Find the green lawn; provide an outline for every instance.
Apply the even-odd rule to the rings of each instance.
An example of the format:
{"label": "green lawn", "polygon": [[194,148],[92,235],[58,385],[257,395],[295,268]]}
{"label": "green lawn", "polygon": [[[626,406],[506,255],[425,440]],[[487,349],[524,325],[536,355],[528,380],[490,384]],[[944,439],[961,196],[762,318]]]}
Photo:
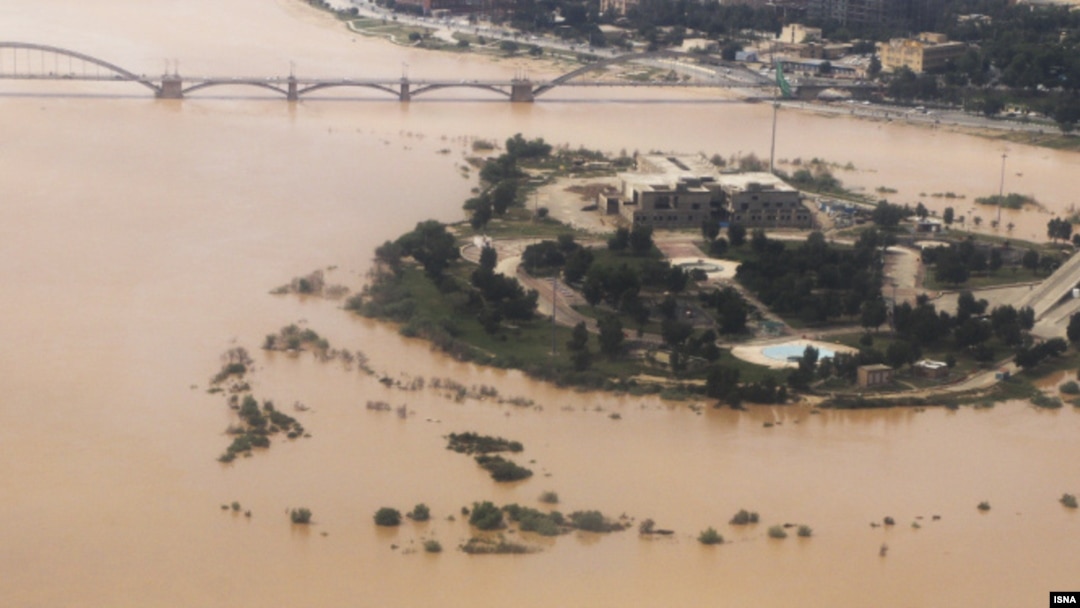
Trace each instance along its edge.
{"label": "green lawn", "polygon": [[995,272],[989,272],[977,275],[972,275],[966,282],[959,285],[938,281],[934,276],[934,269],[931,265],[927,270],[923,285],[924,289],[943,291],[966,290],[974,290],[998,286],[1035,282],[1044,280],[1048,276],[1043,273],[1037,273],[1029,269],[1018,266],[1003,267]]}

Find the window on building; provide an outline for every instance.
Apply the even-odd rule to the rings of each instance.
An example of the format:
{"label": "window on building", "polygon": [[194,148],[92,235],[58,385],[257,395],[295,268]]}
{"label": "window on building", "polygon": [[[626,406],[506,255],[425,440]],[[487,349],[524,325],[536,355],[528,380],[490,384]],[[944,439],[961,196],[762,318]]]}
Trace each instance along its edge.
{"label": "window on building", "polygon": [[766,209],[770,208],[771,204],[770,202],[764,202],[762,206]]}
{"label": "window on building", "polygon": [[740,209],[743,211],[748,211],[750,206],[749,203],[743,203],[740,205]]}
{"label": "window on building", "polygon": [[694,203],[692,204],[691,205],[691,209],[694,210],[699,210],[701,206],[699,203]]}

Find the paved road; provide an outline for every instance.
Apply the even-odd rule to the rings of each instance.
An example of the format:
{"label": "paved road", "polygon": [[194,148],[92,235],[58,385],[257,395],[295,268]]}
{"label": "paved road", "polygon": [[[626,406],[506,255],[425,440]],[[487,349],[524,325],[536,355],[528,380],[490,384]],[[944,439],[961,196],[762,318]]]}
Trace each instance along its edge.
{"label": "paved road", "polygon": [[1017,308],[1028,306],[1034,310],[1036,320],[1040,319],[1045,315],[1059,302],[1068,295],[1073,288],[1080,282],[1080,255],[1074,255],[1063,263],[1053,274],[1033,289],[1017,303]]}

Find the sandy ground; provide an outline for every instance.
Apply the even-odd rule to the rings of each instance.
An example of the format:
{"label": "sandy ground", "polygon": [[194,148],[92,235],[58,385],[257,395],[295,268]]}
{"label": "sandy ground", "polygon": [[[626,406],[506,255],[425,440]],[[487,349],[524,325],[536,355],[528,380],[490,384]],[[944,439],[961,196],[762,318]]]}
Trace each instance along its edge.
{"label": "sandy ground", "polygon": [[601,178],[593,177],[561,179],[555,183],[543,187],[538,190],[534,204],[548,209],[552,218],[578,229],[592,233],[603,234],[614,232],[619,223],[619,216],[608,216],[598,211],[582,211],[584,207],[597,204],[595,199],[569,189],[574,188],[593,191],[601,186],[618,186],[618,179],[614,177]]}

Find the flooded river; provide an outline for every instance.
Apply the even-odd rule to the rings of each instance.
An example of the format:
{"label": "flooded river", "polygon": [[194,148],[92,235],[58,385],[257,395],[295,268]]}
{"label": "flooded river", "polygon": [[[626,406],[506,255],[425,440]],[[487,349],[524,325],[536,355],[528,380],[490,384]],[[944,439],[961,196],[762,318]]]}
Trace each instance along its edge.
{"label": "flooded river", "polygon": [[[612,151],[767,152],[770,107],[717,102],[713,93],[557,90],[537,105],[513,105],[484,98],[401,103],[339,96],[294,104],[236,88],[174,102],[154,101],[137,85],[0,83],[0,278],[3,282],[0,423],[0,596],[6,606],[696,606],[817,606],[1040,605],[1049,589],[1076,589],[1075,546],[1080,538],[1080,518],[1056,502],[1063,492],[1080,493],[1080,462],[1075,457],[1080,411],[1038,412],[1021,403],[987,409],[812,414],[799,408],[696,412],[660,401],[562,392],[511,374],[452,362],[387,328],[343,313],[336,302],[267,294],[295,276],[326,267],[331,281],[361,286],[373,247],[428,217],[454,221],[474,181],[460,174],[470,135],[501,140],[515,133]],[[140,73],[158,73],[172,59],[188,74],[287,75],[290,65],[310,76],[400,75],[473,78],[512,76],[519,64],[407,50],[350,34],[333,20],[292,0],[8,1],[0,7],[0,39],[54,44],[98,56]],[[853,161],[843,180],[866,187],[889,186],[910,197],[920,192],[994,193],[999,179],[1001,144],[943,131],[784,112],[778,156]],[[470,535],[459,509],[477,499],[531,505],[543,490],[558,491],[562,511],[590,509],[654,520],[674,537],[642,541],[635,531],[534,540],[545,551],[528,556],[470,557],[453,549]],[[231,465],[218,464],[231,418],[220,396],[205,392],[223,351],[241,344],[256,354],[255,394],[283,405],[303,400],[312,410],[297,414],[313,437],[274,446]],[[300,321],[338,346],[366,352],[375,371],[495,386],[503,395],[529,397],[535,407],[447,399],[436,391],[400,392],[341,365],[260,352],[263,335]],[[1063,211],[1077,190],[1076,155],[1012,145],[1007,183]],[[466,457],[446,452],[443,434],[468,429],[522,440],[534,478],[498,487]],[[376,530],[371,515],[382,505],[407,510],[420,501],[432,507],[432,522]],[[767,539],[769,524],[810,524],[814,538]],[[741,530],[725,523],[740,507],[760,512],[763,524]],[[368,399],[408,405],[410,418],[365,409]],[[284,512],[300,506],[312,509],[315,525],[293,528]],[[730,543],[704,548],[694,539],[707,526],[717,527]],[[424,538],[437,538],[446,550],[437,556],[414,550]],[[1034,215],[1017,229],[1042,232],[1047,215]],[[219,509],[236,500],[252,517]],[[870,527],[885,516],[896,518],[894,528]]]}

